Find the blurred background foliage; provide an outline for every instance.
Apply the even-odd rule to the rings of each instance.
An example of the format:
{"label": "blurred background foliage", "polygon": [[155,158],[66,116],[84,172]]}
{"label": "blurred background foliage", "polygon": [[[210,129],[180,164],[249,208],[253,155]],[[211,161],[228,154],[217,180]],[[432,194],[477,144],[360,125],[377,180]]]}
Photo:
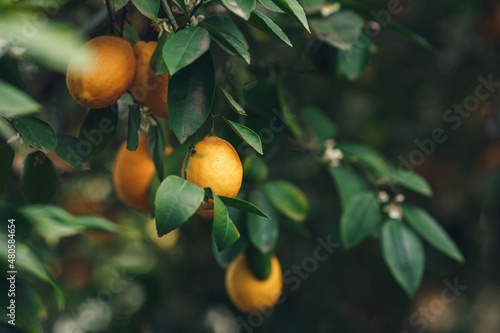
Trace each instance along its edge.
{"label": "blurred background foliage", "polygon": [[[455,2],[450,0],[430,1],[402,1],[403,10],[391,20],[424,37],[436,49],[432,52],[387,28],[372,38],[370,61],[358,79],[350,80],[338,72],[338,50],[300,30],[290,19],[269,13],[288,34],[293,47],[236,21],[248,40],[253,63],[249,67],[236,57],[229,57],[216,45],[212,45],[219,83],[242,88],[232,93],[249,114],[246,125],[256,130],[268,128],[283,97],[301,122],[304,108],[316,107],[326,113],[337,128],[337,142],[358,142],[370,145],[396,163],[418,148],[414,141],[429,138],[434,128],[442,128],[448,137],[416,170],[430,182],[435,195],[430,199],[408,193],[408,198],[429,210],[440,221],[461,249],[467,263],[460,265],[428,247],[424,280],[414,299],[409,299],[393,280],[383,262],[377,240],[371,238],[349,252],[338,249],[294,290],[285,284],[285,298],[254,332],[465,332],[492,333],[500,331],[500,269],[498,264],[500,229],[500,95],[497,91],[455,129],[443,121],[444,112],[474,93],[479,76],[499,78],[500,5],[494,1]],[[259,320],[241,314],[232,306],[224,290],[224,274],[211,253],[210,224],[198,218],[159,240],[149,218],[121,205],[113,191],[110,175],[116,148],[127,138],[123,119],[115,137],[105,151],[92,160],[92,171],[69,171],[55,161],[62,181],[51,203],[61,207],[74,216],[97,215],[117,223],[107,231],[88,231],[83,220],[79,229],[73,217],[59,220],[60,225],[46,224],[34,231],[19,218],[17,240],[28,242],[48,271],[32,266],[18,276],[18,320],[20,331],[80,332],[235,332],[237,323]],[[309,218],[299,226],[281,215],[281,235],[276,250],[285,273],[313,254],[319,236],[339,242],[340,202],[327,170],[320,167],[306,149],[295,144],[292,133],[288,130],[261,133],[270,180],[289,179],[306,193],[311,206]],[[64,78],[64,69],[54,57],[35,49],[35,55],[24,54],[22,47],[7,50],[0,39],[0,79],[24,91],[44,108],[39,117],[52,125],[57,133],[76,135],[87,113],[76,104],[68,93]],[[59,46],[54,55],[65,57],[59,50],[71,53],[73,45],[80,45],[75,36],[91,37],[109,33],[107,14],[100,1],[69,1],[50,15],[52,23],[44,26],[48,36],[35,44],[44,49]],[[25,154],[16,152],[12,174],[5,188],[0,214],[3,221],[12,217],[12,204],[21,203],[18,182]],[[130,7],[129,19],[144,41],[157,38],[148,20]],[[363,12],[370,21],[370,10],[386,9],[387,1],[342,1],[344,7]],[[451,304],[438,303],[448,280],[468,287]],[[10,34],[8,19],[22,22],[9,14],[10,0],[0,0],[0,38]],[[52,8],[45,1],[19,1],[25,5],[24,16],[40,12],[39,7]],[[238,147],[241,141],[220,122],[215,131]],[[323,1],[301,0],[302,5],[313,14]],[[227,107],[217,96],[214,113],[228,112]],[[203,9],[208,13],[221,11],[222,6],[210,5]],[[421,310],[431,308],[427,317]],[[4,278],[2,291],[8,287]]]}

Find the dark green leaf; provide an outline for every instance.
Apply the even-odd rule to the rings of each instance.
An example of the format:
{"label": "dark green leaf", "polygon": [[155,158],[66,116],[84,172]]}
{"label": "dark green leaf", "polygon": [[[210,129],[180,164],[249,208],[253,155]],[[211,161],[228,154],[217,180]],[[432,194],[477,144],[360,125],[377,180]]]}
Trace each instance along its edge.
{"label": "dark green leaf", "polygon": [[160,0],[132,0],[133,3],[142,14],[148,18],[154,21],[158,21],[158,13],[160,4]]}
{"label": "dark green leaf", "polygon": [[227,209],[225,205],[221,199],[214,193],[212,193],[214,204],[213,236],[214,236],[216,245],[218,250],[221,251],[227,248],[237,240],[240,236],[239,232],[233,222],[229,217]]}
{"label": "dark green leaf", "polygon": [[424,178],[417,174],[413,172],[405,170],[400,168],[401,169],[390,169],[386,171],[383,175],[383,177],[388,179],[389,181],[400,185],[416,192],[425,196],[432,196],[432,190],[427,182]]}
{"label": "dark green leaf", "polygon": [[262,144],[259,136],[254,131],[249,128],[235,122],[229,120],[224,117],[222,117],[225,121],[237,135],[254,149],[259,153],[263,154]]}
{"label": "dark green leaf", "polygon": [[209,49],[210,43],[210,36],[207,30],[200,27],[190,27],[176,33],[165,42],[163,49],[163,57],[169,71],[170,75],[174,76],[178,71],[193,63],[205,53]]}
{"label": "dark green leaf", "polygon": [[18,115],[22,115],[34,112],[40,111],[42,107],[35,101],[29,96],[25,93],[17,88],[5,82],[0,80],[0,96],[2,96],[2,101],[0,104],[0,115],[3,116],[10,117]]}
{"label": "dark green leaf", "polygon": [[226,100],[229,104],[232,110],[236,112],[238,115],[247,116],[246,112],[243,109],[240,104],[237,103],[234,99],[229,93],[219,86],[217,86]]}
{"label": "dark green leaf", "polygon": [[189,66],[181,70],[180,74],[172,77],[169,83],[168,92],[168,101],[169,117],[172,128],[178,140],[182,143],[197,130],[201,127],[205,120],[211,107],[215,90],[215,75],[213,63],[210,53],[207,53],[195,62]]}
{"label": "dark green leaf", "polygon": [[220,200],[226,205],[237,209],[264,217],[270,219],[270,217],[259,209],[259,208],[250,202],[241,199],[222,196],[219,196]]}
{"label": "dark green leaf", "polygon": [[165,143],[163,133],[161,126],[155,118],[157,125],[155,126],[150,126],[148,134],[148,145],[150,154],[152,159],[155,166],[156,172],[160,181],[164,180],[164,171],[163,160],[165,149]]}
{"label": "dark green leaf", "polygon": [[156,194],[155,203],[155,216],[158,235],[160,237],[176,229],[189,219],[198,209],[204,198],[204,190],[197,186],[179,177],[170,175],[160,185]]}
{"label": "dark green leaf", "polygon": [[262,280],[266,280],[270,276],[272,269],[272,258],[274,255],[273,251],[262,252],[254,246],[250,245],[245,252],[246,257],[246,261],[252,273],[257,279]]}
{"label": "dark green leaf", "polygon": [[301,113],[302,117],[311,130],[316,136],[321,143],[326,140],[334,137],[337,132],[337,126],[320,110],[315,107],[309,106],[302,109]]}
{"label": "dark green leaf", "polygon": [[328,167],[329,171],[336,185],[337,190],[339,194],[343,208],[345,209],[349,201],[351,201],[354,196],[360,193],[368,190],[368,186],[360,175],[353,170],[343,167]]}
{"label": "dark green leaf", "polygon": [[128,122],[127,139],[127,143],[126,148],[130,151],[136,151],[139,144],[139,136],[138,132],[140,128],[141,120],[141,116],[140,107],[135,104],[129,106]]}
{"label": "dark green leaf", "polygon": [[342,10],[325,18],[319,18],[311,19],[311,29],[318,39],[341,50],[347,50],[351,49],[360,35],[364,24],[363,18],[356,13],[350,10]]}
{"label": "dark green leaf", "polygon": [[226,268],[229,263],[233,261],[239,254],[245,250],[248,245],[248,239],[241,237],[228,247],[221,251],[218,250],[215,238],[212,232],[212,247],[214,256],[217,262],[221,268]]}
{"label": "dark green leaf", "polygon": [[223,4],[227,9],[245,20],[248,20],[252,11],[253,10],[254,10],[256,5],[256,1],[254,0],[221,0]]}
{"label": "dark green leaf", "polygon": [[84,142],[77,138],[69,135],[59,134],[58,139],[57,146],[54,152],[67,163],[72,167],[78,170],[90,170],[90,157],[88,147]]}
{"label": "dark green leaf", "polygon": [[150,62],[150,66],[152,70],[156,75],[160,75],[168,71],[167,65],[165,63],[163,56],[163,49],[167,39],[173,35],[173,33],[168,33],[167,31],[163,31],[163,33],[159,37],[157,46],[151,58]]}
{"label": "dark green leaf", "polygon": [[429,43],[426,39],[402,25],[399,24],[392,21],[388,27],[388,28],[392,30],[398,34],[422,47],[428,51],[433,53],[437,52],[436,48]]}
{"label": "dark green leaf", "polygon": [[298,138],[302,136],[302,132],[299,125],[297,120],[297,116],[293,113],[289,103],[289,100],[284,91],[282,87],[278,87],[278,97],[282,113],[283,113],[283,119],[285,123],[292,133]]}
{"label": "dark green leaf", "polygon": [[57,144],[57,137],[54,131],[50,125],[43,121],[37,118],[29,117],[21,117],[13,119],[13,124],[16,129],[20,134],[25,143],[26,143],[33,147],[34,149],[42,151],[46,153],[52,151],[56,148]]}
{"label": "dark green leaf", "polygon": [[276,5],[287,14],[292,17],[298,20],[304,27],[309,33],[310,31],[309,25],[307,19],[307,18],[301,5],[295,0],[272,0],[274,3]]}
{"label": "dark green leaf", "polygon": [[87,147],[90,147],[90,155],[95,156],[104,149],[113,138],[117,129],[118,117],[118,112],[115,105],[104,109],[90,109],[83,123],[78,136],[79,139],[86,142]]}
{"label": "dark green leaf", "polygon": [[210,25],[218,30],[221,34],[226,35],[230,35],[237,39],[243,43],[246,49],[248,49],[248,44],[244,35],[239,29],[232,19],[226,16],[216,15],[218,16],[210,16],[206,18],[202,21]]}
{"label": "dark green leaf", "polygon": [[247,214],[247,228],[250,241],[260,252],[265,253],[272,251],[277,241],[279,233],[279,225],[276,211],[271,203],[261,191],[258,190],[251,193],[250,200],[254,204],[267,212],[271,219],[269,219],[253,214]]}
{"label": "dark green leaf", "polygon": [[268,175],[269,171],[266,164],[263,159],[259,156],[255,154],[248,154],[245,158],[243,162],[244,179],[249,182],[258,184],[266,180]]}
{"label": "dark green leaf", "polygon": [[187,11],[185,5],[185,1],[183,0],[172,0],[177,6],[178,7],[179,7],[184,14],[187,14]]}
{"label": "dark green leaf", "polygon": [[260,4],[266,8],[267,9],[274,12],[280,13],[284,13],[284,11],[279,8],[272,0],[258,0]]}
{"label": "dark green leaf", "polygon": [[363,40],[365,43],[358,43],[354,45],[351,49],[347,50],[340,50],[338,58],[338,66],[340,73],[346,76],[349,80],[353,80],[359,77],[364,71],[369,62],[370,56],[370,39],[363,32],[362,34],[363,38],[359,38],[359,40]]}
{"label": "dark green leaf", "polygon": [[15,152],[10,145],[6,144],[0,147],[0,162],[1,160],[0,167],[0,194],[2,193],[9,177],[11,172],[12,163],[15,155]]}
{"label": "dark green leaf", "polygon": [[125,28],[124,26],[124,31],[128,34],[134,43],[140,41],[140,37],[137,32],[133,26],[126,26]]}
{"label": "dark green leaf", "polygon": [[32,152],[25,157],[22,171],[20,179],[20,185],[21,191],[27,202],[32,204],[39,203],[43,204],[48,202],[56,191],[58,183],[57,173],[55,168],[51,161],[44,154],[37,152]]}
{"label": "dark green leaf", "polygon": [[254,27],[267,33],[275,35],[288,45],[292,47],[293,46],[286,34],[282,30],[278,25],[274,23],[271,19],[260,12],[256,10],[254,10],[251,15],[248,23]]}
{"label": "dark green leaf", "polygon": [[424,210],[416,206],[404,204],[402,206],[405,219],[417,232],[435,248],[450,257],[463,264],[464,260],[463,255],[457,246],[437,221]]}
{"label": "dark green leaf", "polygon": [[279,211],[291,219],[298,222],[303,222],[307,217],[309,210],[309,203],[306,196],[301,190],[291,183],[286,181],[272,181],[265,183],[262,187],[268,198]]}
{"label": "dark green leaf", "polygon": [[120,231],[120,226],[100,216],[85,215],[81,216],[75,217],[74,223],[87,229],[92,229],[99,230],[116,233]]}
{"label": "dark green leaf", "polygon": [[400,221],[393,220],[389,220],[384,223],[381,236],[382,253],[385,261],[391,273],[399,284],[407,293],[411,298],[420,284],[423,275],[425,258],[422,244],[419,238]]}
{"label": "dark green leaf", "polygon": [[247,64],[250,64],[250,55],[248,50],[245,44],[240,40],[230,34],[219,31],[217,28],[211,25],[204,21],[199,24],[209,32],[211,37],[216,41],[226,50],[233,54],[238,56],[247,62]]}
{"label": "dark green leaf", "polygon": [[341,216],[340,225],[340,231],[342,243],[345,248],[349,248],[358,244],[375,231],[382,221],[382,213],[381,215],[379,204],[375,196],[369,192],[364,192],[356,195],[348,202]]}
{"label": "dark green leaf", "polygon": [[362,166],[366,167],[377,174],[383,175],[389,170],[389,166],[381,154],[375,150],[367,146],[359,144],[339,144],[338,147],[343,153],[345,159],[351,162],[359,164]]}
{"label": "dark green leaf", "polygon": [[122,8],[127,5],[129,0],[113,0],[114,8],[115,11],[117,11],[121,9]]}

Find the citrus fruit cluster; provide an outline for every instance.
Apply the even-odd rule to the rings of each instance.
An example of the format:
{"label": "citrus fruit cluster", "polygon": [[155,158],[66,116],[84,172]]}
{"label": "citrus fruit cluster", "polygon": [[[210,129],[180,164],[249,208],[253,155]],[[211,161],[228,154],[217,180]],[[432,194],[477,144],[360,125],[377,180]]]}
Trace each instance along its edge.
{"label": "citrus fruit cluster", "polygon": [[158,75],[154,74],[149,64],[158,42],[137,42],[133,48],[127,41],[120,37],[108,36],[100,36],[92,39],[83,45],[80,52],[68,65],[66,76],[66,82],[70,93],[76,102],[86,107],[99,109],[109,107],[119,99],[128,89],[138,104],[148,108],[151,113],[157,116],[167,118],[168,116],[167,101],[169,76],[168,72]]}

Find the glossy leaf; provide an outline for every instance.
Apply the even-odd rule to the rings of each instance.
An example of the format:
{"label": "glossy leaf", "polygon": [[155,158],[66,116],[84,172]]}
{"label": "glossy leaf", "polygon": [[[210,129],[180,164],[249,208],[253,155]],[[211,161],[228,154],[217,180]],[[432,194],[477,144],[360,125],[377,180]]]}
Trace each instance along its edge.
{"label": "glossy leaf", "polygon": [[209,49],[210,43],[210,36],[207,30],[200,27],[190,27],[176,33],[165,42],[163,49],[163,57],[168,69],[170,75],[174,76],[177,72],[196,61],[199,58]]}
{"label": "glossy leaf", "polygon": [[14,86],[0,80],[0,96],[2,96],[2,101],[0,104],[0,116],[10,117],[15,116],[28,114],[34,112],[39,112],[42,107],[28,95]]}
{"label": "glossy leaf", "polygon": [[212,233],[212,247],[213,253],[217,263],[221,268],[225,268],[242,252],[246,249],[249,243],[248,238],[245,234],[246,222],[246,212],[231,207],[227,207],[228,213],[234,224],[240,233],[240,237],[232,244],[225,249],[221,251],[218,250],[213,231]]}
{"label": "glossy leaf", "polygon": [[157,125],[155,126],[150,125],[148,135],[148,145],[150,154],[152,159],[155,166],[156,172],[160,181],[164,180],[164,171],[163,160],[165,149],[165,144],[163,132],[161,126],[155,118]]}
{"label": "glossy leaf", "polygon": [[135,104],[129,106],[128,120],[127,139],[127,143],[126,148],[130,151],[136,151],[139,144],[139,136],[138,132],[140,128],[141,120],[141,114],[139,106]]}
{"label": "glossy leaf", "polygon": [[222,196],[218,196],[224,204],[231,207],[260,216],[270,219],[270,217],[256,206],[252,203],[241,199]]}
{"label": "glossy leaf", "polygon": [[221,34],[226,35],[230,35],[237,39],[243,43],[246,49],[248,49],[248,44],[246,39],[244,35],[237,26],[232,19],[226,16],[220,15],[210,16],[205,18],[202,22],[206,23],[212,26],[218,30]]}
{"label": "glossy leaf", "polygon": [[204,21],[199,24],[207,30],[212,38],[220,44],[223,48],[227,50],[231,53],[238,56],[247,62],[247,64],[250,64],[250,54],[248,50],[246,45],[240,40],[230,34],[222,32],[215,27]]}
{"label": "glossy leaf", "polygon": [[248,23],[254,27],[267,33],[275,35],[288,45],[291,47],[293,46],[288,37],[277,24],[268,17],[257,10],[253,10]]}
{"label": "glossy leaf", "polygon": [[286,181],[271,181],[265,183],[262,188],[267,197],[280,212],[291,219],[298,222],[303,222],[307,217],[309,210],[309,203],[304,193],[297,187],[291,183]]}
{"label": "glossy leaf", "polygon": [[274,12],[280,13],[284,13],[284,11],[279,8],[272,0],[258,0],[260,4],[266,8],[267,9]]}
{"label": "glossy leaf", "polygon": [[253,9],[254,10],[256,6],[256,1],[254,0],[221,0],[223,5],[230,11],[245,20],[248,20]]}
{"label": "glossy leaf", "polygon": [[295,0],[272,0],[274,4],[290,16],[298,20],[309,33],[310,31],[309,25],[307,19],[307,18],[301,5]]}
{"label": "glossy leaf", "polygon": [[363,192],[368,191],[368,187],[366,183],[362,177],[356,172],[354,170],[343,167],[329,167],[328,169],[334,181],[341,200],[342,205],[345,209],[348,202],[352,200],[352,198],[358,194]]}
{"label": "glossy leaf", "polygon": [[224,117],[222,117],[225,121],[236,134],[244,141],[248,144],[259,153],[263,155],[263,150],[261,140],[257,133],[247,127],[235,122],[229,120]]}
{"label": "glossy leaf", "polygon": [[215,74],[211,54],[207,53],[192,64],[181,71],[179,75],[173,76],[170,80],[168,90],[168,101],[169,117],[172,128],[178,140],[182,143],[197,130],[201,127],[205,120],[211,107],[215,90]]}
{"label": "glossy leaf", "polygon": [[72,167],[78,170],[90,170],[90,155],[87,146],[84,142],[77,138],[69,135],[59,134],[58,139],[57,146],[54,152],[67,163]]}
{"label": "glossy leaf", "polygon": [[35,149],[42,151],[46,153],[52,151],[56,148],[57,144],[57,137],[54,131],[50,125],[43,121],[37,118],[29,117],[22,117],[13,119],[13,124],[16,129],[20,134],[24,142],[28,144]]}
{"label": "glossy leaf", "polygon": [[214,204],[213,234],[215,241],[218,250],[221,251],[227,248],[237,240],[240,236],[239,232],[233,222],[229,217],[227,209],[223,202],[216,194],[212,192]]}
{"label": "glossy leaf", "polygon": [[32,152],[25,157],[22,171],[20,179],[20,186],[22,194],[28,203],[33,204],[41,203],[42,204],[46,203],[51,199],[57,188],[58,184],[57,172],[51,161],[44,154],[37,152]]}
{"label": "glossy leaf", "polygon": [[349,248],[358,244],[377,229],[382,221],[382,213],[381,215],[379,204],[374,194],[368,192],[364,192],[356,195],[348,202],[341,216],[340,223],[340,231],[342,243],[345,248]]}
{"label": "glossy leaf", "polygon": [[335,136],[337,132],[337,126],[320,110],[312,106],[308,106],[301,110],[301,115],[303,119],[308,126],[318,139],[319,142],[322,142]]}
{"label": "glossy leaf", "polygon": [[363,38],[360,37],[358,40],[363,41],[363,43],[355,44],[351,49],[347,50],[340,50],[338,57],[338,68],[340,73],[346,76],[349,80],[353,80],[358,78],[364,71],[369,62],[370,56],[370,45],[371,45],[369,37],[362,33]]}
{"label": "glossy leaf", "polygon": [[163,56],[163,49],[166,42],[173,34],[166,31],[164,31],[158,39],[158,43],[152,55],[150,62],[150,66],[152,70],[156,75],[160,75],[168,71],[168,69]]}
{"label": "glossy leaf", "polygon": [[400,185],[413,191],[423,195],[429,197],[433,195],[432,190],[430,186],[424,178],[417,174],[403,169],[391,169],[386,171],[383,175],[383,177],[388,179],[389,181]]}
{"label": "glossy leaf", "polygon": [[118,119],[118,112],[116,109],[116,105],[103,109],[90,109],[83,123],[78,136],[79,139],[86,142],[87,147],[90,147],[90,156],[95,156],[105,148],[113,138],[117,129]]}
{"label": "glossy leaf", "polygon": [[15,152],[10,145],[6,144],[0,147],[0,162],[1,160],[0,167],[0,194],[2,193],[9,177],[11,173],[11,169],[13,160],[15,155]]}
{"label": "glossy leaf", "polygon": [[402,206],[405,219],[429,244],[446,255],[463,264],[464,260],[463,255],[457,246],[438,222],[429,214],[424,210],[416,206],[408,204],[403,204]]}
{"label": "glossy leaf", "polygon": [[423,247],[419,238],[400,221],[393,220],[389,220],[384,223],[381,235],[381,239],[382,253],[385,261],[391,273],[399,284],[407,293],[412,298],[420,283],[423,275],[425,258]]}
{"label": "glossy leaf", "polygon": [[276,210],[263,192],[259,190],[250,193],[250,201],[262,209],[266,211],[271,220],[251,213],[247,214],[247,228],[250,241],[260,252],[265,253],[272,251],[276,244],[279,234],[279,225]]}
{"label": "glossy leaf", "polygon": [[356,13],[350,10],[342,10],[325,18],[315,18],[310,21],[312,30],[316,37],[322,41],[332,46],[341,50],[350,50],[359,36],[364,25],[364,19]]}
{"label": "glossy leaf", "polygon": [[167,234],[171,231],[176,229],[189,219],[198,209],[204,198],[204,190],[197,186],[179,177],[171,175],[166,178],[160,185],[156,194],[155,203],[155,215],[157,231],[159,237]]}
{"label": "glossy leaf", "polygon": [[235,111],[238,115],[247,116],[247,114],[243,109],[240,104],[237,103],[234,99],[229,93],[219,86],[217,86],[219,90],[225,98],[228,103],[233,111]]}
{"label": "glossy leaf", "polygon": [[133,3],[140,12],[145,16],[150,19],[154,21],[158,21],[158,13],[160,4],[160,0],[132,0]]}

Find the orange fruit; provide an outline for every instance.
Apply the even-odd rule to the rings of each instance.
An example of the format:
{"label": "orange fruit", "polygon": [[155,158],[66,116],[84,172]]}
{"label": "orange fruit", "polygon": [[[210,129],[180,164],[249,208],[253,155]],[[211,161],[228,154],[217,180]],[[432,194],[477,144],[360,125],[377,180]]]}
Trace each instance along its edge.
{"label": "orange fruit", "polygon": [[129,90],[135,99],[140,105],[148,107],[151,113],[159,117],[168,118],[168,112],[167,101],[168,93],[169,73],[167,72],[155,76],[150,66],[150,61],[158,42],[146,42],[140,41],[135,44],[133,50],[136,61],[136,66],[135,75],[131,84]]}
{"label": "orange fruit", "polygon": [[267,279],[263,280],[257,279],[251,271],[247,263],[245,254],[241,253],[228,267],[225,276],[225,286],[229,297],[234,305],[243,312],[249,313],[252,312],[261,312],[267,310],[276,304],[281,294],[283,286],[282,272],[280,264],[277,258],[274,255],[271,260],[271,272]]}
{"label": "orange fruit", "polygon": [[66,81],[69,91],[75,100],[83,106],[90,108],[104,108],[110,106],[120,98],[126,91],[132,81],[135,73],[136,63],[133,50],[130,44],[122,38],[110,36],[99,36],[87,42],[81,47],[79,55],[72,59],[68,66],[66,76]]}
{"label": "orange fruit", "polygon": [[149,195],[150,184],[155,172],[155,167],[149,152],[148,145],[148,135],[145,133],[139,135],[139,144],[136,151],[129,151],[126,147],[126,141],[122,144],[117,153],[112,172],[113,183],[117,194],[121,201],[129,206],[147,213],[150,211]]}
{"label": "orange fruit", "polygon": [[209,220],[213,220],[214,216],[214,210],[212,209],[201,209],[201,208],[197,210],[198,217],[199,215],[202,219]]}

